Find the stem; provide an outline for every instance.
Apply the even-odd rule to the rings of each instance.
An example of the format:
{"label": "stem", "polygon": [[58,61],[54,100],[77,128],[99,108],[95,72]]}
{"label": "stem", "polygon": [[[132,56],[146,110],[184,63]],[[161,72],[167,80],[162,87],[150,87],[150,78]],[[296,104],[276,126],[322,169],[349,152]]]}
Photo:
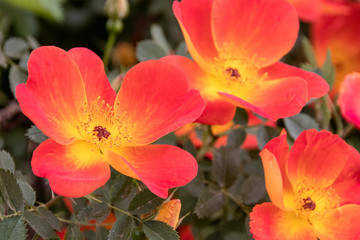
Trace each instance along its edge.
{"label": "stem", "polygon": [[111,31],[107,41],[103,57],[103,63],[105,67],[106,68],[107,68],[110,58],[112,49],[115,43],[118,32],[112,31]]}
{"label": "stem", "polygon": [[46,208],[50,208],[55,202],[63,198],[63,196],[57,195],[57,196],[51,199],[47,202],[44,204]]}
{"label": "stem", "polygon": [[238,198],[234,196],[229,192],[225,189],[221,189],[222,192],[228,197],[232,200],[239,206],[240,206],[244,213],[245,212],[248,216],[251,211],[251,209],[243,204]]}
{"label": "stem", "polygon": [[82,226],[110,226],[114,224],[112,223],[95,223],[83,222],[79,222],[73,221],[59,217],[57,218],[62,222],[73,225]]}
{"label": "stem", "polygon": [[[204,131],[203,130],[203,135],[202,139],[203,145],[198,152],[196,156],[197,161],[198,160],[202,159],[211,146],[213,146],[216,141],[218,138],[218,136],[214,135],[211,129],[211,126],[209,125],[207,125]],[[209,142],[208,139],[210,135],[211,139]]]}
{"label": "stem", "polygon": [[107,206],[111,208],[128,216],[141,223],[143,222],[142,220],[134,216],[130,213],[124,210],[123,210],[111,205],[110,203],[107,203],[99,199],[98,199],[91,195],[88,195],[84,197],[86,198],[100,203],[104,203],[108,205]]}
{"label": "stem", "polygon": [[340,137],[344,139],[355,129],[355,126],[351,124],[347,125],[342,131],[342,132],[339,133]]}
{"label": "stem", "polygon": [[340,134],[343,130],[343,125],[341,116],[338,112],[336,107],[333,103],[331,99],[327,93],[323,98],[327,106],[329,106],[329,107],[332,112],[332,114],[334,118],[337,130],[337,134]]}

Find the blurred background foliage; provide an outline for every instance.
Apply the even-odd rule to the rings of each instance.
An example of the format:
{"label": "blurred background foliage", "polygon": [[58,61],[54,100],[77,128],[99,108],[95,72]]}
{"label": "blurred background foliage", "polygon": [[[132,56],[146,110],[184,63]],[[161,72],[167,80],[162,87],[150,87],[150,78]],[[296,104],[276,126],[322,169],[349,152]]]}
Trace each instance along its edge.
{"label": "blurred background foliage", "polygon": [[[71,200],[54,197],[45,179],[41,179],[32,175],[30,163],[32,151],[47,138],[22,114],[14,96],[15,85],[27,82],[27,60],[31,51],[41,45],[53,45],[68,50],[74,47],[87,47],[103,58],[109,79],[114,89],[118,90],[125,71],[138,62],[150,59],[157,59],[170,54],[176,54],[189,57],[181,32],[171,9],[172,0],[128,0],[128,13],[125,6],[117,10],[105,5],[105,0],[0,0],[0,148],[4,150],[0,156],[0,239],[41,239],[59,238],[54,232],[62,233],[66,239],[165,239],[178,239],[178,234],[169,227],[153,222],[155,214],[164,201],[150,193],[142,184],[113,171],[111,181],[87,197]],[[180,199],[182,204],[180,218],[184,216],[178,230],[182,240],[193,239],[252,239],[248,226],[248,215],[254,205],[269,200],[266,192],[261,161],[258,153],[271,138],[279,135],[282,128],[287,128],[290,144],[304,129],[325,128],[351,137],[350,142],[356,147],[360,146],[359,137],[349,134],[352,126],[346,128],[336,108],[329,109],[329,98],[324,98],[310,104],[316,107],[307,107],[298,115],[271,123],[242,109],[238,109],[233,122],[223,130],[219,131],[212,127],[192,124],[189,131],[171,133],[157,142],[180,146],[194,155],[199,162],[199,175],[188,185],[174,191],[174,198]],[[308,33],[308,24],[302,24],[299,37],[293,49],[282,61],[319,73],[332,85],[335,73],[330,59],[321,67],[317,66],[310,41],[306,37]],[[246,138],[251,135],[256,144],[245,148]]]}

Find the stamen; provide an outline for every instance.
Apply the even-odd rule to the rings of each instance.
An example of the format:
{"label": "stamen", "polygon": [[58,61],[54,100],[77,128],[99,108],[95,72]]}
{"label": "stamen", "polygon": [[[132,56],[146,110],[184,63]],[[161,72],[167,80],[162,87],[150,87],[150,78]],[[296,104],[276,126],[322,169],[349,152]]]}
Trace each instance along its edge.
{"label": "stamen", "polygon": [[94,132],[93,135],[96,135],[98,137],[99,141],[104,138],[107,139],[108,139],[108,138],[111,134],[110,132],[106,130],[107,129],[101,126],[95,126],[93,132]]}
{"label": "stamen", "polygon": [[302,200],[304,201],[303,208],[305,209],[309,209],[313,211],[315,209],[316,205],[311,199],[310,197],[306,197],[308,198]]}
{"label": "stamen", "polygon": [[230,67],[226,69],[226,71],[229,75],[230,73],[230,76],[236,78],[236,79],[240,77],[241,77],[241,76],[238,71],[238,70]]}

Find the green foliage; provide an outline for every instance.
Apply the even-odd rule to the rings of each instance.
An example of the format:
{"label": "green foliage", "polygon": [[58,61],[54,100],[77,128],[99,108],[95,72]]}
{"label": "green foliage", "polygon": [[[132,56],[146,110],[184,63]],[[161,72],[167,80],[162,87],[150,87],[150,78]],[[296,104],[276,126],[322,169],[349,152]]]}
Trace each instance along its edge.
{"label": "green foliage", "polygon": [[201,192],[195,207],[194,211],[199,218],[204,218],[211,217],[221,210],[225,202],[225,196],[217,187],[213,186],[206,189]]}
{"label": "green foliage", "polygon": [[268,141],[275,137],[277,137],[279,134],[278,130],[277,130],[274,128],[262,125],[262,126],[259,127],[257,132],[256,135],[258,146],[260,150],[262,150]]}
{"label": "green foliage", "polygon": [[246,125],[248,121],[248,114],[245,109],[240,108],[236,108],[236,112],[233,119],[233,122],[242,126]]}
{"label": "green foliage", "polygon": [[20,59],[29,49],[29,47],[26,41],[20,38],[10,38],[4,43],[3,50],[5,55],[10,58],[16,59]]}
{"label": "green foliage", "polygon": [[0,169],[0,195],[4,198],[5,202],[10,209],[15,212],[24,210],[24,205],[23,196],[20,188],[14,175],[8,171],[4,170],[5,169]]}
{"label": "green foliage", "polygon": [[129,208],[128,210],[133,214],[139,215],[142,214],[147,213],[155,209],[161,205],[164,200],[158,197],[150,191],[148,189],[144,189],[133,198],[130,203]]}
{"label": "green foliage", "polygon": [[144,40],[140,42],[139,42],[136,48],[136,55],[137,57],[140,61],[153,60],[159,59],[166,56],[167,55],[163,48],[156,43],[155,41],[151,40]]}
{"label": "green foliage", "polygon": [[16,216],[12,217],[8,217],[4,219],[0,222],[0,239],[3,240],[25,240],[26,238],[27,232],[26,227],[24,222],[20,216]]}
{"label": "green foliage", "polygon": [[70,225],[67,230],[66,232],[65,239],[68,240],[73,240],[71,239],[78,240],[83,240],[85,239],[83,234],[80,230],[78,226],[74,225]]}
{"label": "green foliage", "polygon": [[329,49],[327,52],[327,53],[325,61],[322,67],[322,75],[325,80],[326,80],[330,87],[331,90],[333,86],[335,81],[335,68],[331,60],[331,54]]}
{"label": "green foliage", "polygon": [[245,130],[241,128],[237,128],[230,131],[228,135],[227,145],[231,147],[240,147],[243,143],[245,140],[246,136],[246,132]]}
{"label": "green foliage", "polygon": [[305,57],[308,62],[312,67],[316,67],[317,65],[316,59],[315,56],[313,47],[310,41],[307,37],[303,36],[302,35],[301,42],[302,46]]}
{"label": "green foliage", "polygon": [[65,0],[50,0],[52,1],[44,0],[0,0],[2,1],[12,5],[12,6],[32,12],[38,15],[51,20],[59,22],[63,20],[64,16],[62,5],[64,1]]}
{"label": "green foliage", "polygon": [[130,217],[126,215],[123,215],[115,222],[112,228],[109,233],[108,240],[127,240],[131,239],[131,232],[133,228],[133,219]]}
{"label": "green foliage", "polygon": [[25,211],[23,214],[23,216],[26,221],[31,228],[38,234],[43,238],[46,239],[54,238],[58,239],[58,237],[53,230],[53,227],[50,226],[45,218],[35,212]]}
{"label": "green foliage", "polygon": [[302,131],[309,129],[315,129],[319,130],[319,125],[316,121],[315,119],[308,115],[303,113],[300,113],[296,115],[291,117],[289,117],[284,119],[284,123],[289,134],[293,139],[296,139]]}
{"label": "green foliage", "polygon": [[42,216],[51,227],[56,230],[59,231],[61,230],[61,223],[55,215],[50,211],[46,208],[44,207],[40,207],[38,208],[37,209],[38,213]]}
{"label": "green foliage", "polygon": [[220,187],[224,187],[226,188],[232,185],[236,179],[241,167],[241,161],[242,161],[241,157],[243,150],[236,148],[225,146],[227,147],[222,147],[215,153],[213,161],[213,167],[212,167],[215,180],[216,180]]}
{"label": "green foliage", "polygon": [[36,194],[35,192],[29,183],[22,179],[18,177],[17,180],[18,183],[24,199],[25,203],[27,206],[31,206],[35,204],[36,198]]}
{"label": "green foliage", "polygon": [[37,127],[38,126],[32,125],[27,131],[25,135],[31,140],[35,142],[40,144],[41,143],[47,139],[49,138]]}
{"label": "green foliage", "polygon": [[0,153],[0,168],[10,171],[12,173],[16,172],[15,171],[15,164],[13,160],[13,159],[9,153],[3,150],[1,150]]}
{"label": "green foliage", "polygon": [[109,215],[110,211],[109,207],[104,203],[100,203],[94,202],[96,203],[93,203],[80,210],[77,216],[78,219],[82,221],[85,221],[96,220],[100,222],[106,219],[107,216]]}
{"label": "green foliage", "polygon": [[145,234],[149,240],[178,240],[179,238],[178,234],[168,225],[162,222],[152,220],[154,221],[148,221],[144,222],[143,227]]}

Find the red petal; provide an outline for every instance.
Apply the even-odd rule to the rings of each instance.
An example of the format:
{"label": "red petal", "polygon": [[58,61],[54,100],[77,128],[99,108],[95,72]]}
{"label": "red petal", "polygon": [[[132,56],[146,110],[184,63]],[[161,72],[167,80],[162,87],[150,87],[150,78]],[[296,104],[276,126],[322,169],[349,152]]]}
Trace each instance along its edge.
{"label": "red petal", "polygon": [[263,204],[255,206],[250,214],[250,231],[252,232],[254,239],[259,240],[317,240],[317,238],[310,223],[306,219],[296,216],[294,212],[290,212],[281,210],[271,203],[263,203]]}
{"label": "red petal", "polygon": [[261,68],[261,73],[267,73],[268,79],[276,79],[293,77],[297,77],[301,78],[306,81],[307,85],[307,91],[308,93],[307,100],[310,100],[310,98],[318,98],[326,94],[329,90],[329,86],[327,82],[321,77],[317,73],[310,72],[279,62],[278,62],[270,66],[262,69]]}
{"label": "red petal", "polygon": [[180,2],[174,0],[173,7],[173,11],[179,23],[181,28],[189,51],[192,56],[197,63],[202,66],[203,69],[208,69],[209,64],[213,64],[214,61],[218,54],[213,41],[211,30],[211,11],[213,0],[183,0]]}
{"label": "red petal", "polygon": [[270,198],[273,203],[278,207],[284,210],[293,208],[292,203],[294,195],[291,184],[287,176],[286,169],[286,164],[288,159],[289,153],[289,147],[287,143],[287,138],[286,134],[275,138],[268,142],[264,148],[260,153],[262,160],[264,169],[266,186],[267,191]]}
{"label": "red petal", "polygon": [[308,22],[312,22],[316,20],[320,17],[321,11],[321,0],[289,0],[289,1],[296,9],[300,19],[303,21]]}
{"label": "red petal", "polygon": [[313,222],[314,229],[319,239],[323,239],[336,240],[340,239],[343,240],[354,240],[359,239],[360,233],[360,217],[359,219],[360,211],[360,205],[349,204],[338,208],[328,214],[325,219],[323,218],[316,222]]}
{"label": "red petal", "polygon": [[233,55],[242,56],[247,59],[254,59],[258,66],[267,66],[274,63],[291,50],[297,38],[299,25],[297,14],[294,8],[285,0],[262,0],[254,1],[214,0],[212,11],[212,18],[213,36],[217,47],[219,51],[227,44],[234,44]]}
{"label": "red petal", "polygon": [[70,197],[81,197],[91,193],[96,189],[104,185],[110,177],[110,170],[109,166],[103,158],[103,156],[98,149],[94,149],[94,145],[89,144],[83,141],[76,141],[69,145],[61,145],[50,139],[49,139],[40,144],[40,146],[34,151],[31,164],[34,174],[40,177],[47,178],[52,189],[57,194]]}
{"label": "red petal", "polygon": [[340,138],[339,136],[325,130],[318,132],[313,129],[304,131],[299,135],[291,149],[288,164],[288,176],[293,186],[296,186],[299,182],[306,181],[310,182],[321,188],[331,185],[339,175],[344,167],[349,155],[349,148],[345,141]]}
{"label": "red petal", "polygon": [[353,203],[360,204],[360,156],[357,150],[350,146],[349,147],[349,157],[347,161],[345,166],[340,174],[331,187],[335,190],[336,194],[340,197],[341,205],[344,204]]}
{"label": "red petal", "polygon": [[221,125],[225,124],[229,122],[233,119],[234,116],[236,111],[236,107],[234,105],[230,104],[226,101],[225,101],[221,99],[217,100],[210,101],[212,100],[210,100],[206,102],[206,106],[202,114],[201,115],[195,122],[211,125]]}
{"label": "red petal", "polygon": [[343,117],[349,122],[353,124],[360,129],[360,99],[359,95],[360,89],[360,73],[353,73],[347,75],[342,84],[339,97],[337,103],[340,107]]}
{"label": "red petal", "polygon": [[146,144],[154,141],[166,134],[198,118],[204,109],[204,103],[198,91],[194,90],[189,90],[187,79],[183,72],[176,67],[163,61],[151,60],[138,64],[127,72],[116,100],[115,110],[120,117],[124,113],[128,119],[130,124],[134,124],[134,130],[131,134],[134,144]]}
{"label": "red petal", "polygon": [[223,92],[218,93],[227,101],[238,107],[247,108],[262,116],[271,120],[275,120],[295,115],[300,112],[303,107],[306,103],[307,98],[306,83],[304,80],[296,77],[286,78],[268,81],[263,81],[258,84],[241,85],[237,88],[233,88],[231,92],[227,93]]}
{"label": "red petal", "polygon": [[168,196],[168,189],[185,185],[191,181],[197,174],[197,162],[191,154],[177,147],[169,145],[149,145],[147,146],[121,148],[117,153],[106,151],[105,154],[106,158],[111,166],[120,172],[131,177],[141,180],[152,192],[160,197],[165,198]]}
{"label": "red petal", "polygon": [[29,76],[26,85],[22,84],[18,85],[16,91],[16,95],[22,110],[26,116],[30,118],[45,134],[61,144],[67,144],[72,142],[77,133],[76,126],[78,125],[83,106],[86,102],[85,90],[82,78],[76,64],[64,50],[50,46],[48,47],[41,47],[33,51],[30,56],[28,63]]}
{"label": "red petal", "polygon": [[205,101],[206,106],[203,112],[196,122],[204,124],[215,125],[222,125],[227,123],[232,120],[236,110],[236,107],[221,99],[213,88],[208,78],[210,76],[205,72],[193,61],[187,58],[180,56],[168,56],[161,59],[163,61],[170,63],[175,66],[181,70],[187,75],[190,87],[191,87],[200,91],[202,97]]}
{"label": "red petal", "polygon": [[69,49],[68,53],[72,59],[77,65],[79,69],[82,76],[86,91],[88,102],[90,103],[93,101],[97,100],[97,98],[101,96],[101,99],[106,101],[112,107],[116,96],[115,91],[111,87],[104,70],[103,62],[95,53],[88,49],[84,48],[74,48],[70,50]]}

